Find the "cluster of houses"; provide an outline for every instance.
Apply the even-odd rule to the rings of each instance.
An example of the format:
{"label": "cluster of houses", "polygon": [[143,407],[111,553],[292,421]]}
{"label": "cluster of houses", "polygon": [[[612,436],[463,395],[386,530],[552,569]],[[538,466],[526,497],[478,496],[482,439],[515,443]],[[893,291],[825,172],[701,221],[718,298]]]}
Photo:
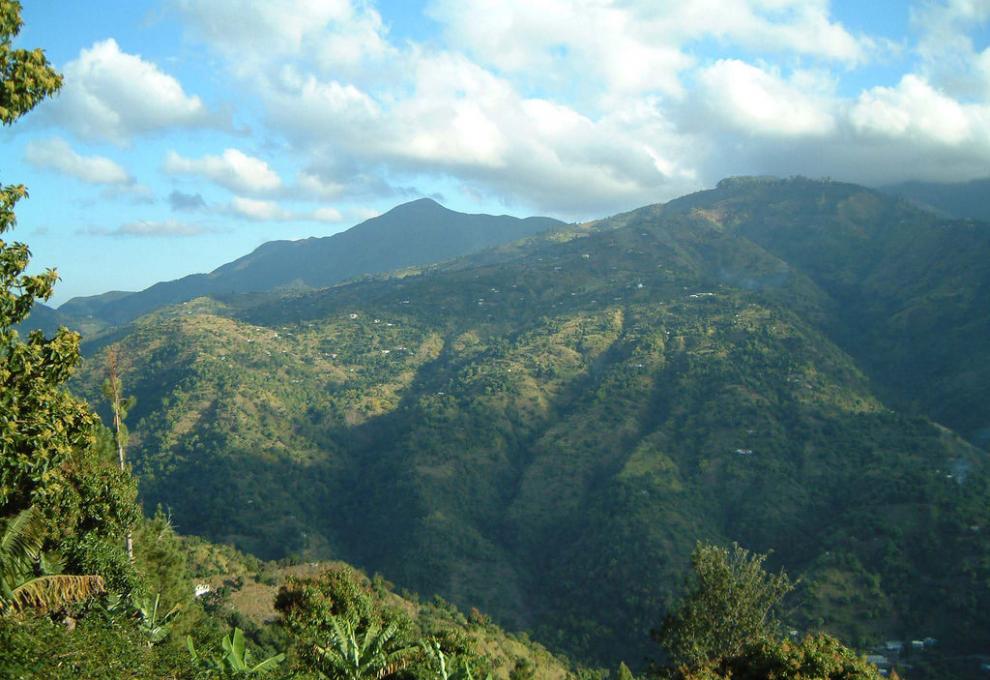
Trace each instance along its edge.
{"label": "cluster of houses", "polygon": [[910,664],[903,661],[904,652],[915,653],[934,647],[938,641],[930,636],[920,640],[913,640],[906,642],[898,640],[889,640],[873,649],[871,654],[866,655],[866,661],[875,665],[879,668],[881,675],[888,676],[892,668],[896,666],[900,669],[910,669]]}

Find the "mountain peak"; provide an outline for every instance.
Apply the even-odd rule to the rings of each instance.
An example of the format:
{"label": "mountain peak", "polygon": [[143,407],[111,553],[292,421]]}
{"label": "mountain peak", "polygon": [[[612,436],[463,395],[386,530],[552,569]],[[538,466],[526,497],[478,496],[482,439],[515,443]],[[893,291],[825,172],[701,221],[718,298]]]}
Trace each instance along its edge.
{"label": "mountain peak", "polygon": [[383,215],[395,214],[397,215],[410,214],[451,213],[451,211],[432,198],[424,197],[394,206]]}

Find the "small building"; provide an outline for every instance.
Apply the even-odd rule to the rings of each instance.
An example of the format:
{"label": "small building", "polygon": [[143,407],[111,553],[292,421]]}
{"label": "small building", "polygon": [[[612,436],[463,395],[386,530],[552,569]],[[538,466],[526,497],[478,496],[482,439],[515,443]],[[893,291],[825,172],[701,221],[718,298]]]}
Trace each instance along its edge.
{"label": "small building", "polygon": [[877,666],[888,666],[889,662],[887,657],[882,655],[866,655],[866,661]]}
{"label": "small building", "polygon": [[750,449],[746,449],[738,448],[740,449],[736,449],[735,453],[739,455],[741,455],[748,456],[753,454],[753,451]]}
{"label": "small building", "polygon": [[900,652],[903,647],[903,642],[898,640],[889,640],[885,642],[885,650],[892,652]]}
{"label": "small building", "polygon": [[212,591],[212,588],[209,584],[201,583],[199,584],[195,584],[194,589],[194,596],[197,598],[204,596]]}

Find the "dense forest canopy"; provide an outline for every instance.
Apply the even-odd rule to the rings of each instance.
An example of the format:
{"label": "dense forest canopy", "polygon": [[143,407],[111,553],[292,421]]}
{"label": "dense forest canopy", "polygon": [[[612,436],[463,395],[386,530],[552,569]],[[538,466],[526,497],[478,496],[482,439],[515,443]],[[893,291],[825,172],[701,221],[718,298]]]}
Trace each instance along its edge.
{"label": "dense forest canopy", "polygon": [[[990,470],[987,463],[990,226],[949,219],[863,187],[839,182],[759,177],[726,179],[714,189],[587,224],[456,214],[428,200],[409,203],[304,257],[279,256],[268,281],[250,267],[291,245],[271,246],[225,269],[221,288],[171,287],[76,302],[92,316],[85,340],[43,312],[32,330],[32,309],[52,295],[57,273],[27,274],[31,251],[22,242],[0,242],[0,676],[16,678],[331,678],[335,680],[621,680],[842,679],[977,677],[990,634]],[[9,126],[63,85],[42,51],[12,47],[21,27],[21,3],[0,0],[0,121]],[[366,262],[334,247],[376,229],[447,241],[448,251],[372,252]],[[0,186],[0,236],[13,230],[23,185]],[[327,268],[327,252],[354,269]],[[292,264],[309,267],[295,286]]]}

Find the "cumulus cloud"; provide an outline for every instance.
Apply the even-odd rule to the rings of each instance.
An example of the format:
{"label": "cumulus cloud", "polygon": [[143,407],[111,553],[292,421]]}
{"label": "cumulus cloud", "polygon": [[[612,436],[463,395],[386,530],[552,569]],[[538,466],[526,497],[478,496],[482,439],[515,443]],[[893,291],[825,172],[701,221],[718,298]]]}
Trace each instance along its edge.
{"label": "cumulus cloud", "polygon": [[234,197],[230,204],[230,210],[235,214],[253,220],[263,221],[286,220],[291,219],[291,213],[283,209],[276,203],[272,201],[257,200],[240,197]]}
{"label": "cumulus cloud", "polygon": [[87,183],[105,185],[132,185],[134,180],[125,169],[111,159],[100,156],[85,156],[78,154],[64,139],[56,138],[29,142],[25,150],[25,160],[36,167],[47,169],[73,177]]}
{"label": "cumulus cloud", "polygon": [[697,0],[693,2],[656,2],[652,0],[621,2],[546,0],[436,0],[430,6],[430,14],[444,25],[449,42],[484,63],[505,72],[527,74],[541,72],[563,75],[565,87],[575,78],[596,78],[605,90],[628,93],[655,91],[676,94],[683,91],[679,73],[693,65],[692,44],[706,39],[760,51],[795,53],[850,65],[864,63],[878,47],[869,37],[854,35],[829,16],[828,0]]}
{"label": "cumulus cloud", "polygon": [[342,215],[337,209],[330,207],[322,207],[306,212],[288,210],[273,201],[251,199],[237,196],[233,198],[226,210],[230,214],[253,221],[262,221],[266,222],[277,221],[283,222],[296,221],[338,222],[343,219]]}
{"label": "cumulus cloud", "polygon": [[682,182],[691,173],[678,165],[677,153],[686,143],[674,138],[655,106],[640,102],[616,107],[606,115],[593,118],[563,104],[546,99],[523,97],[508,79],[499,77],[459,54],[416,51],[406,57],[409,80],[402,92],[388,92],[377,100],[359,90],[349,91],[338,83],[322,83],[313,78],[264,92],[272,125],[290,136],[296,148],[310,151],[332,148],[325,155],[352,159],[338,166],[335,184],[350,185],[357,175],[387,168],[411,173],[425,172],[457,178],[472,190],[501,197],[526,196],[535,207],[547,211],[565,204],[575,211],[587,211],[594,205],[622,206],[630,201],[659,200],[661,189],[671,182]]}
{"label": "cumulus cloud", "polygon": [[70,130],[81,138],[108,141],[121,145],[128,144],[135,135],[155,132],[175,127],[205,126],[218,123],[217,118],[209,112],[199,97],[187,94],[177,80],[140,56],[123,52],[114,39],[107,39],[81,51],[78,57],[64,66],[65,84],[61,92],[46,108],[48,116],[56,123]]}
{"label": "cumulus cloud", "polygon": [[380,15],[369,3],[346,0],[271,0],[261,3],[248,0],[212,0],[206,3],[195,0],[177,0],[174,4],[197,35],[230,58],[236,72],[254,74],[265,65],[279,60],[305,55],[324,73],[353,70],[367,60],[378,59],[395,52],[386,37],[387,32]]}
{"label": "cumulus cloud", "polygon": [[745,134],[757,134],[771,136],[788,136],[801,135],[822,136],[833,130],[835,126],[829,100],[783,79],[777,74],[736,59],[721,60],[699,72],[697,98],[699,109],[705,113],[709,122],[735,129]]}
{"label": "cumulus cloud", "polygon": [[186,158],[173,151],[167,154],[164,164],[164,169],[168,174],[197,176],[216,183],[233,191],[251,193],[263,193],[275,191],[283,185],[279,176],[265,161],[255,157],[249,156],[234,148],[228,148],[220,155],[208,155],[198,159]]}
{"label": "cumulus cloud", "polygon": [[159,221],[143,220],[126,223],[116,228],[109,228],[95,227],[87,229],[82,232],[90,235],[120,237],[187,237],[196,236],[215,231],[214,229],[201,225],[171,220]]}
{"label": "cumulus cloud", "polygon": [[[302,171],[289,186],[236,181],[229,163],[208,172],[203,160],[172,158],[172,170],[206,176],[248,198],[226,210],[252,220],[316,219],[316,214],[288,210],[264,198],[338,200],[401,194],[399,187],[442,182],[468,195],[500,200],[517,208],[582,218],[671,198],[734,173],[829,175],[863,181],[890,181],[908,171],[948,178],[985,174],[988,87],[983,95],[970,86],[968,96],[934,76],[935,50],[925,47],[928,34],[964,35],[987,16],[972,0],[925,4],[937,15],[914,49],[921,61],[901,64],[904,76],[898,84],[849,90],[843,79],[875,58],[900,58],[887,40],[855,32],[834,17],[829,0],[699,0],[677,3],[628,0],[432,0],[427,10],[443,31],[437,40],[392,42],[382,19],[370,4],[356,0],[198,3],[175,0],[191,31],[227,60],[231,74],[262,103],[265,125],[285,138]],[[977,52],[970,38],[964,55],[968,77],[990,73],[990,51]],[[366,39],[348,43],[347,30]]]}
{"label": "cumulus cloud", "polygon": [[984,149],[990,149],[990,105],[965,105],[937,90],[918,76],[910,74],[903,77],[897,87],[875,87],[862,93],[851,111],[850,119],[856,130],[864,135],[937,145],[958,146],[964,143],[981,145]]}

